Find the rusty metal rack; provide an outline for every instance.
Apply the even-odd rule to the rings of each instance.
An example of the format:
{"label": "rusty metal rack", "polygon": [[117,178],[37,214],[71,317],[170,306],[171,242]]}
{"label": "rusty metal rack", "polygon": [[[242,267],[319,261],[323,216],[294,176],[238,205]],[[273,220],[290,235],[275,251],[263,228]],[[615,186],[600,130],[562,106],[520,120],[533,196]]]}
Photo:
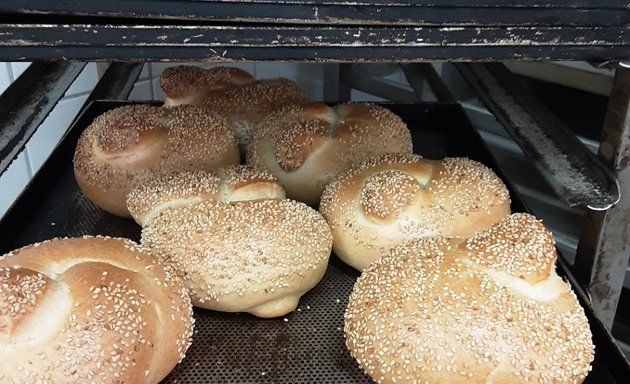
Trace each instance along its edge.
{"label": "rusty metal rack", "polygon": [[[628,222],[630,218],[630,73],[630,8],[627,0],[515,0],[508,3],[500,0],[223,0],[89,0],[69,1],[24,0],[0,2],[0,61],[31,61],[36,62],[0,98],[0,175],[5,170],[87,61],[112,62],[62,143],[0,223],[0,251],[48,237],[97,233],[137,238],[137,227],[105,216],[79,195],[67,164],[75,136],[95,112],[114,104],[88,102],[99,99],[126,99],[141,70],[141,63],[153,61],[204,61],[211,62],[270,61],[341,62],[337,76],[353,77],[347,63],[402,63],[412,86],[416,75],[423,76],[445,100],[450,96],[424,63],[430,61],[454,61],[479,95],[530,157],[541,174],[566,198],[567,204],[594,208],[586,214],[575,266],[570,267],[561,260],[558,269],[572,282],[589,317],[597,346],[596,359],[590,383],[624,382],[630,375],[630,366],[608,332],[613,322],[630,253]],[[336,298],[343,304],[355,276],[334,259],[322,285],[304,298],[301,310],[286,321],[255,321],[244,315],[225,316],[198,310],[197,316],[208,328],[199,328],[197,344],[210,337],[211,343],[193,346],[189,358],[169,377],[168,382],[367,382],[339,343],[340,310]],[[496,62],[510,60],[584,60],[614,67],[616,72],[598,157],[588,155],[574,137],[545,111],[542,104],[514,92],[513,79]],[[401,108],[407,119],[422,119],[441,111],[444,119],[461,119],[461,112],[455,102]],[[549,162],[555,155],[566,159],[565,165],[585,181],[577,192],[570,192],[571,180],[555,178],[559,171]],[[239,344],[232,355],[222,355],[234,329],[250,332],[249,344]],[[298,333],[315,326],[307,353],[290,345]],[[247,371],[245,352],[262,352],[267,347],[275,351]],[[454,133],[447,124],[443,130],[433,130],[430,136],[435,140]],[[288,377],[281,371],[302,367],[303,376]],[[464,119],[457,121],[468,133],[476,137]],[[215,378],[207,373],[208,364],[215,364]],[[225,357],[219,362],[209,359],[214,354]],[[339,86],[339,93],[349,94],[348,88]],[[365,83],[367,87],[378,88],[379,83]],[[528,120],[539,130],[530,131]],[[316,309],[309,314],[304,304]],[[473,60],[493,64],[470,64]],[[410,91],[400,98],[414,97]]]}
{"label": "rusty metal rack", "polygon": [[188,60],[237,61],[245,60],[360,61],[478,60],[484,61],[560,59],[569,60],[626,59],[628,55],[628,0],[516,0],[508,2],[499,0],[287,0],[282,1],[254,0],[201,1],[197,0],[149,0],[71,1],[21,0],[0,2],[0,60]]}

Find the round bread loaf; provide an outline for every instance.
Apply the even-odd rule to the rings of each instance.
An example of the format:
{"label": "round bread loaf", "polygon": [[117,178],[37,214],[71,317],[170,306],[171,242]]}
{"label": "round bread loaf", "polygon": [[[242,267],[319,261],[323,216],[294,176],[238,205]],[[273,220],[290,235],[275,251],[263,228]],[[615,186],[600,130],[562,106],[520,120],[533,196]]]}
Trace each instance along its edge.
{"label": "round bread loaf", "polygon": [[481,230],[489,228],[510,213],[510,200],[507,188],[492,170],[477,162],[466,158],[447,158],[441,161],[424,159],[417,155],[384,154],[373,157],[350,168],[329,184],[322,195],[320,211],[330,226],[333,234],[333,249],[342,260],[356,269],[361,270],[394,246],[408,240],[439,235],[447,237],[468,237]]}
{"label": "round bread loaf", "polygon": [[180,362],[191,342],[193,325],[192,308],[189,296],[180,279],[169,264],[163,264],[129,240],[98,237],[55,239],[23,248],[0,258],[0,383],[158,383]]}
{"label": "round bread loaf", "polygon": [[254,166],[268,170],[279,179],[289,198],[298,200],[313,206],[317,205],[325,186],[335,178],[338,173],[348,168],[354,163],[379,153],[412,153],[411,135],[405,124],[399,117],[383,107],[369,104],[344,104],[332,108],[320,103],[308,103],[298,106],[289,106],[276,111],[263,120],[256,131],[247,153],[247,161]]}
{"label": "round bread loaf", "polygon": [[308,100],[306,92],[296,83],[285,78],[259,80],[241,87],[228,89],[213,94],[203,103],[204,107],[225,117],[233,128],[243,152],[244,153],[251,140],[254,131],[262,119],[269,115],[273,111],[283,107],[302,103]]}
{"label": "round bread loaf", "polygon": [[139,185],[130,192],[127,199],[127,206],[132,216],[139,225],[144,226],[160,213],[164,209],[196,204],[205,201],[216,201],[225,202],[264,199],[285,199],[284,191],[274,176],[267,172],[254,169],[244,165],[237,165],[220,169],[210,173],[202,171],[178,172],[157,177]]}
{"label": "round bread loaf", "polygon": [[494,227],[469,239],[432,238],[417,240],[396,248],[369,266],[356,282],[345,315],[345,330],[347,347],[363,369],[378,383],[495,383],[546,383],[550,384],[581,383],[588,373],[594,356],[591,332],[585,315],[569,285],[556,275],[554,267],[557,256],[551,234],[532,215],[514,214],[504,219]]}
{"label": "round bread loaf", "polygon": [[163,177],[135,189],[129,196],[129,207],[136,220],[143,225],[142,244],[152,251],[172,260],[177,270],[183,275],[194,305],[213,310],[229,312],[248,312],[259,317],[277,317],[293,311],[297,306],[301,296],[315,286],[322,278],[326,270],[332,246],[332,237],[329,227],[319,213],[304,204],[284,199],[282,188],[271,174],[240,165],[211,174],[200,172],[175,174]]}
{"label": "round bread loaf", "polygon": [[126,204],[126,196],[133,187],[157,175],[170,173],[181,170],[211,170],[239,163],[240,155],[236,138],[224,119],[195,106],[182,106],[170,108],[162,108],[146,105],[128,105],[111,110],[96,118],[93,122],[82,134],[78,142],[74,157],[74,173],[79,186],[83,192],[90,200],[103,209],[118,216],[130,217]]}
{"label": "round bread loaf", "polygon": [[265,318],[281,316],[295,310],[302,295],[317,285],[326,271],[332,244],[330,230],[321,216],[309,207],[293,200],[261,200],[226,203],[210,201],[182,207],[165,209],[142,229],[142,243],[150,249],[170,258],[178,270],[182,271],[194,305],[212,310],[230,312],[248,312],[256,316]]}
{"label": "round bread loaf", "polygon": [[250,83],[255,80],[253,76],[247,72],[238,68],[221,66],[208,69],[204,69],[193,66],[182,65],[164,69],[160,76],[160,84],[165,96],[164,106],[170,107],[185,104],[189,104],[198,105],[205,101],[213,93],[234,87],[242,86]]}

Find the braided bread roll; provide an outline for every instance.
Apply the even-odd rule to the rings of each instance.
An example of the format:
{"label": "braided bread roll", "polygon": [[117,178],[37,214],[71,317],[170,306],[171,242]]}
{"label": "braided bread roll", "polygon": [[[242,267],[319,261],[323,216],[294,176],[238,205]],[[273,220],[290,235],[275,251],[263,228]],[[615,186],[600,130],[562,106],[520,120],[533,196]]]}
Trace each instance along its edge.
{"label": "braided bread roll", "polygon": [[165,95],[165,99],[164,106],[169,107],[185,104],[200,105],[209,97],[216,92],[252,83],[255,79],[252,75],[245,71],[237,68],[220,66],[207,69],[185,65],[165,68],[160,77],[160,85]]}
{"label": "braided bread roll", "polygon": [[298,106],[290,106],[274,112],[261,122],[247,151],[247,162],[256,167],[268,170],[279,179],[289,198],[304,202],[312,206],[316,206],[326,185],[334,179],[338,173],[348,168],[354,163],[379,153],[412,153],[411,135],[405,124],[399,117],[383,107],[369,104],[343,104],[332,108],[322,103],[308,103]]}
{"label": "braided bread roll", "polygon": [[554,269],[557,255],[551,233],[531,215],[515,214],[505,218],[492,228],[467,239],[428,238],[411,242],[396,248],[369,266],[356,282],[345,315],[345,330],[347,346],[362,368],[378,383],[495,383],[545,383],[552,384],[581,383],[588,374],[594,355],[592,337],[587,319],[570,286],[557,275]]}
{"label": "braided bread roll", "polygon": [[37,383],[42,382],[65,383],[157,383],[165,377],[183,357],[191,341],[193,325],[192,308],[188,294],[181,281],[168,264],[162,264],[129,240],[98,237],[56,239],[32,245],[0,257],[0,383]]}
{"label": "braided bread roll", "polygon": [[510,201],[508,189],[494,172],[478,162],[465,158],[447,158],[441,161],[424,159],[419,155],[385,154],[375,156],[343,172],[325,190],[321,200],[320,211],[330,226],[334,237],[333,250],[346,263],[359,270],[365,269],[371,262],[396,245],[408,240],[439,235],[447,237],[468,237],[481,230],[487,229],[510,213]]}
{"label": "braided bread roll", "polygon": [[74,157],[74,173],[79,186],[85,195],[98,206],[113,214],[124,217],[130,217],[126,204],[126,196],[133,187],[160,174],[166,174],[181,170],[211,170],[239,163],[240,155],[237,142],[231,129],[224,119],[207,112],[199,107],[187,106],[164,108],[146,105],[127,105],[109,111],[96,118],[93,122],[82,134],[78,142]]}
{"label": "braided bread roll", "polygon": [[271,174],[243,166],[227,168],[215,175],[200,172],[176,174],[159,178],[132,191],[128,199],[130,211],[142,226],[142,244],[154,252],[169,258],[183,276],[195,306],[224,312],[248,312],[259,317],[277,317],[293,311],[297,306],[301,296],[315,286],[322,278],[327,268],[332,245],[332,235],[324,219],[313,209],[301,203],[284,199],[284,193],[277,181]]}

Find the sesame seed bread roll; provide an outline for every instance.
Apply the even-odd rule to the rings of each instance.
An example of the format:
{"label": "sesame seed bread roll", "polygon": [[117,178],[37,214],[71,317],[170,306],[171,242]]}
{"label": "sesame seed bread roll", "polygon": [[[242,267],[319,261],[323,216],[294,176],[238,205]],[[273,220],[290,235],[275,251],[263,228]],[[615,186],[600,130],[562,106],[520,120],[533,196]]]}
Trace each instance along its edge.
{"label": "sesame seed bread roll", "polygon": [[213,115],[198,107],[192,106],[182,106],[170,108],[163,108],[147,105],[128,105],[108,111],[96,118],[93,122],[82,134],[78,142],[74,157],[74,171],[79,187],[88,198],[98,206],[113,214],[124,217],[130,217],[126,204],[126,196],[132,188],[157,175],[190,170],[211,170],[239,163],[240,155],[236,139],[231,129],[223,118]]}
{"label": "sesame seed bread roll", "polygon": [[252,75],[245,71],[237,68],[221,66],[205,69],[193,66],[182,65],[164,69],[160,76],[160,85],[165,95],[165,99],[164,106],[168,107],[186,104],[199,105],[215,92],[235,87],[239,87],[253,82],[255,79]]}
{"label": "sesame seed bread roll", "polygon": [[202,171],[180,172],[159,176],[139,185],[130,192],[127,198],[127,206],[132,216],[137,223],[144,226],[164,209],[196,204],[205,201],[216,201],[225,202],[262,199],[285,199],[285,193],[275,177],[266,171],[257,170],[245,165],[237,165],[214,171],[210,173]]}
{"label": "sesame seed bread roll", "polygon": [[447,237],[468,237],[479,231],[489,228],[510,213],[510,201],[508,189],[494,172],[478,162],[465,158],[447,158],[443,160],[426,160],[417,155],[404,154],[384,154],[375,156],[340,174],[338,178],[327,186],[321,200],[320,211],[330,226],[334,237],[333,250],[344,262],[359,270],[363,270],[372,262],[394,246],[408,240],[439,235]]}
{"label": "sesame seed bread roll", "polygon": [[228,203],[213,201],[165,209],[146,224],[142,231],[142,244],[153,251],[171,259],[176,267],[183,275],[195,306],[223,312],[247,312],[259,317],[267,318],[281,316],[295,310],[302,295],[317,285],[326,271],[332,244],[332,236],[326,223],[316,211],[304,204],[288,200],[263,199],[251,201],[239,201]]}
{"label": "sesame seed bread roll", "polygon": [[181,361],[191,342],[193,328],[192,305],[182,282],[169,264],[163,264],[129,240],[99,237],[57,239],[31,245],[0,257],[0,382],[5,383],[158,383]]}
{"label": "sesame seed bread roll", "polygon": [[406,125],[397,115],[382,107],[365,103],[351,103],[330,107],[321,103],[307,103],[299,106],[290,106],[274,112],[261,122],[247,151],[247,162],[257,167],[268,170],[278,178],[286,191],[288,197],[315,206],[319,203],[320,197],[326,185],[334,179],[338,173],[348,168],[353,164],[371,156],[382,153],[412,153],[411,135]]}
{"label": "sesame seed bread roll", "polygon": [[397,383],[482,383],[507,384],[528,382],[553,384],[582,383],[589,371],[594,355],[592,337],[586,316],[570,286],[557,275],[554,268],[557,256],[552,235],[532,215],[515,214],[505,218],[495,226],[468,239],[428,238],[414,241],[394,249],[368,267],[358,279],[351,294],[345,316],[346,345],[361,367],[377,382],[382,384]]}
{"label": "sesame seed bread roll", "polygon": [[282,107],[303,103],[307,101],[308,97],[304,89],[295,82],[285,78],[259,80],[240,87],[228,89],[213,94],[204,101],[203,106],[209,110],[226,117],[229,123],[233,128],[243,152],[244,153],[251,140],[254,131],[261,121],[272,112]]}

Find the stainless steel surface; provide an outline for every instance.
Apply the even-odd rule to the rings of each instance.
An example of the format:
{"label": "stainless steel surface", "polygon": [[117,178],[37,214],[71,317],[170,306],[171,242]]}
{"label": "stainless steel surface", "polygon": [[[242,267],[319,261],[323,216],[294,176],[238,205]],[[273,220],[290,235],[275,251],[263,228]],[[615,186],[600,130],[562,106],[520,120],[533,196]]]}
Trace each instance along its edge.
{"label": "stainless steel surface", "polygon": [[523,150],[526,155],[559,196],[570,206],[586,206],[595,210],[604,210],[609,208],[619,200],[619,186],[615,177],[607,166],[594,156],[561,121],[552,114],[502,63],[476,63],[464,64],[454,64],[463,76],[477,92],[489,109],[493,113]]}
{"label": "stainless steel surface", "polygon": [[49,114],[87,63],[81,62],[59,62],[51,63],[37,62],[30,65],[0,96],[0,176],[22,150],[30,138],[39,126]]}
{"label": "stainless steel surface", "polygon": [[609,101],[607,114],[598,155],[613,171],[620,182],[621,197],[616,205],[604,212],[589,211],[585,217],[574,267],[575,274],[590,294],[595,310],[604,324],[610,328],[613,323],[630,256],[630,69],[619,65],[617,69],[613,86]]}

